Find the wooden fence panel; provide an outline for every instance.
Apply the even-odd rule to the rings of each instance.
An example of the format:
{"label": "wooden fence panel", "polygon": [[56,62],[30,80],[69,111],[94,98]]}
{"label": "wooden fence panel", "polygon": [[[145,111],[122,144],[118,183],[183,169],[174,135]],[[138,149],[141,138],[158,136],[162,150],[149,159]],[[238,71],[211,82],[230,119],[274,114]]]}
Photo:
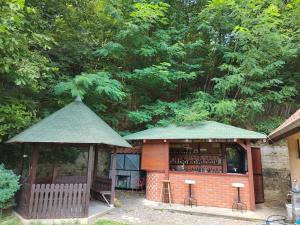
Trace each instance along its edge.
{"label": "wooden fence panel", "polygon": [[85,184],[84,183],[83,188],[81,199],[81,207],[82,205],[81,212],[81,213],[84,217],[84,213],[85,207],[89,207],[89,205],[87,205],[85,196],[86,196],[87,191],[91,191],[89,190],[87,190],[87,184]]}
{"label": "wooden fence panel", "polygon": [[50,189],[49,198],[49,202],[48,209],[46,213],[46,217],[48,218],[51,217],[52,212],[53,208],[54,201],[53,198],[54,193],[55,195],[56,188],[55,190],[55,185],[53,184],[51,184]]}
{"label": "wooden fence panel", "polygon": [[37,198],[38,203],[38,207],[37,211],[39,216],[38,218],[43,218],[42,213],[44,197],[45,188],[45,184],[41,184],[40,188],[40,192],[39,195],[40,195],[38,199]]}
{"label": "wooden fence panel", "polygon": [[45,184],[33,184],[31,190],[32,195],[30,199],[29,214],[28,218],[35,219],[43,219],[66,218],[79,218],[84,217],[84,208],[86,207],[85,196],[87,193],[86,184]]}
{"label": "wooden fence panel", "polygon": [[46,184],[45,187],[43,199],[43,204],[41,212],[41,217],[46,218],[47,218],[46,216],[48,208],[48,202],[49,204],[48,200],[50,189],[50,185],[48,184]]}

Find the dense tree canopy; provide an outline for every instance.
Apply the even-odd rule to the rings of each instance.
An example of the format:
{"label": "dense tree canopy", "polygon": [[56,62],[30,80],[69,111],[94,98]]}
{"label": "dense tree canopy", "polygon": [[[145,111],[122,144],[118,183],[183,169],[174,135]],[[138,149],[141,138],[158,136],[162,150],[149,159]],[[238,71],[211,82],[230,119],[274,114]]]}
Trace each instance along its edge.
{"label": "dense tree canopy", "polygon": [[77,95],[82,96],[87,104],[116,129],[125,133],[160,124],[177,123],[189,124],[201,120],[210,119],[268,133],[299,106],[300,74],[300,0],[210,0],[59,0],[0,0],[0,7],[0,140],[4,141],[28,126],[71,101]]}

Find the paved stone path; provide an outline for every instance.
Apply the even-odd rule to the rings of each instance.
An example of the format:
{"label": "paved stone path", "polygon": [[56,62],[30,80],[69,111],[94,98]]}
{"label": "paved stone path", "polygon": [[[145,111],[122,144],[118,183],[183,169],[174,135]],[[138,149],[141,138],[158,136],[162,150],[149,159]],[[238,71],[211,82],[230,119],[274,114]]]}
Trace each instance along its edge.
{"label": "paved stone path", "polygon": [[158,210],[148,205],[144,199],[144,195],[135,193],[127,192],[117,192],[117,197],[121,203],[121,207],[115,209],[110,212],[103,217],[103,219],[107,219],[130,224],[135,225],[197,225],[195,224],[204,225],[258,225],[263,223],[257,222],[240,220],[224,218],[220,217],[202,216],[170,212],[171,211]]}

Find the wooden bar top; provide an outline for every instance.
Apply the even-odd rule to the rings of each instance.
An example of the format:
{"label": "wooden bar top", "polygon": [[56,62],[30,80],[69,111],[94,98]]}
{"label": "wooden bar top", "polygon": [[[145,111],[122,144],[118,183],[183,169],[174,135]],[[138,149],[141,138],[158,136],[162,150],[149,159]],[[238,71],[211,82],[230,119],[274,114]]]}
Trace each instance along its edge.
{"label": "wooden bar top", "polygon": [[239,176],[244,177],[248,177],[248,174],[232,173],[209,173],[194,171],[169,171],[169,173],[178,174],[185,174],[189,175],[187,174],[197,175],[202,176],[200,175],[211,176],[235,176],[233,177]]}

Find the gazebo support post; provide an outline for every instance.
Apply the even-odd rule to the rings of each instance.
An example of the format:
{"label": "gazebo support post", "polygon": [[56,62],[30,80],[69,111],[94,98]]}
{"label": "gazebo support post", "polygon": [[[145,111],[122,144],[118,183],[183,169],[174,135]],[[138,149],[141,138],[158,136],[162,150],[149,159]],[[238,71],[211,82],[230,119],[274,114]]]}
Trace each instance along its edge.
{"label": "gazebo support post", "polygon": [[94,162],[93,177],[93,181],[96,179],[98,170],[98,151],[99,149],[97,144],[95,147],[95,153]]}
{"label": "gazebo support post", "polygon": [[36,181],[37,163],[38,165],[39,151],[38,146],[37,144],[33,144],[33,149],[31,162],[30,175],[29,179],[30,189],[33,183],[34,185]]}
{"label": "gazebo support post", "polygon": [[92,178],[92,173],[94,161],[94,153],[95,153],[94,149],[94,145],[91,144],[89,148],[88,159],[87,179],[87,183],[86,200],[86,205],[84,213],[85,217],[88,217],[88,213],[90,198],[90,193]]}
{"label": "gazebo support post", "polygon": [[116,170],[116,149],[113,149],[112,154],[112,171],[111,176],[112,180],[111,187],[111,203],[112,207],[114,205],[115,197],[115,186]]}
{"label": "gazebo support post", "polygon": [[53,147],[53,154],[54,158],[53,165],[52,180],[52,184],[56,183],[55,182],[56,177],[58,173],[58,146],[54,144]]}
{"label": "gazebo support post", "polygon": [[22,143],[21,148],[21,152],[20,161],[21,159],[20,163],[21,162],[19,170],[19,174],[22,182],[23,173],[24,165],[25,146],[25,143]]}

